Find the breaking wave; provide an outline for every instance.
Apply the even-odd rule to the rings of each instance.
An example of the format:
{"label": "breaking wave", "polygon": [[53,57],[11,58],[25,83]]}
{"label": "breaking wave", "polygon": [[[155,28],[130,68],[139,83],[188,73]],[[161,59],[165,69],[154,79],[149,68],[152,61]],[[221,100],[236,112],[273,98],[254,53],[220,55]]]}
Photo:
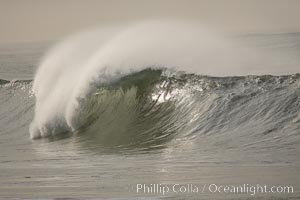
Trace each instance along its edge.
{"label": "breaking wave", "polygon": [[268,76],[264,75],[248,76],[255,71],[259,74],[263,73],[254,61],[247,50],[235,47],[226,40],[200,29],[190,25],[174,23],[151,22],[137,25],[117,34],[108,33],[100,36],[101,31],[86,32],[73,37],[52,49],[41,63],[33,83],[33,92],[36,98],[35,115],[30,127],[30,134],[32,139],[44,137],[57,137],[62,135],[77,134],[84,140],[96,141],[102,145],[147,148],[159,148],[163,144],[176,138],[195,137],[199,135],[221,134],[242,132],[246,135],[255,137],[273,134],[275,139],[282,139],[286,142],[292,142],[297,136],[299,128],[300,86],[300,74],[281,76]]}

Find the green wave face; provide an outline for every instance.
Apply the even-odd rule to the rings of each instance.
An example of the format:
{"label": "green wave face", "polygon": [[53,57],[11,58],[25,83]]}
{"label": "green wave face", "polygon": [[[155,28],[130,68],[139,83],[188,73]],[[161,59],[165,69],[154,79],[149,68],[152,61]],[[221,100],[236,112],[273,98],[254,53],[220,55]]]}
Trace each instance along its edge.
{"label": "green wave face", "polygon": [[148,69],[141,72],[132,74],[108,85],[97,85],[98,90],[86,98],[80,100],[80,105],[75,120],[79,127],[75,132],[76,139],[83,147],[101,152],[110,151],[143,151],[163,149],[171,145],[176,146],[178,141],[186,140],[191,141],[204,135],[214,137],[218,135],[227,135],[233,137],[237,135],[247,138],[256,137],[265,137],[269,134],[279,134],[282,138],[286,132],[290,133],[291,139],[296,136],[299,126],[300,84],[300,74],[285,76],[257,76],[235,77],[210,77],[163,70],[154,70]]}

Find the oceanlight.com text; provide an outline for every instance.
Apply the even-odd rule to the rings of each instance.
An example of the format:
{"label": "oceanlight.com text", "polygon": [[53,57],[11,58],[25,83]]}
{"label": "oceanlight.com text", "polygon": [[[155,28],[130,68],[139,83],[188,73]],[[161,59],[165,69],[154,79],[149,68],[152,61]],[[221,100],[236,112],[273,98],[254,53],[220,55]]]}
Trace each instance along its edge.
{"label": "oceanlight.com text", "polygon": [[227,184],[229,185],[215,184],[214,183],[208,184],[176,184],[144,184],[140,183],[132,186],[132,191],[136,192],[137,194],[141,194],[166,195],[171,193],[175,194],[194,193],[200,193],[223,194],[247,194],[253,196],[259,194],[290,194],[294,193],[294,187],[290,185],[274,185],[270,186],[261,184],[249,184],[233,185]]}

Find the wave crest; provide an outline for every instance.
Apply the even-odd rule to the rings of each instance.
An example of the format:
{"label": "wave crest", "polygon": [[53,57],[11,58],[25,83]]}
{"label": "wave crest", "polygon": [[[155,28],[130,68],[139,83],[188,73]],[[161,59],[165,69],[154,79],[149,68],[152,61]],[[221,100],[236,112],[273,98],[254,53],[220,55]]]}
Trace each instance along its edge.
{"label": "wave crest", "polygon": [[[144,109],[143,103],[148,102],[160,103],[162,96],[166,99],[170,98],[170,94],[175,95],[176,91],[184,94],[171,105],[176,107],[167,123],[163,123],[164,116],[158,120],[157,124],[162,123],[162,127],[170,131],[172,127],[176,127],[183,124],[188,124],[188,121],[196,121],[200,118],[209,117],[210,110],[214,110],[215,103],[219,101],[218,94],[211,94],[203,99],[201,95],[196,99],[183,100],[189,96],[199,90],[203,92],[212,88],[218,88],[220,83],[213,78],[199,79],[194,76],[186,74],[178,79],[173,80],[175,84],[167,84],[169,89],[162,95],[157,96],[157,100],[149,100],[155,93],[156,84],[150,82],[146,79],[157,81],[159,86],[163,76],[154,74],[158,71],[172,74],[173,71],[182,71],[189,73],[216,75],[228,75],[247,74],[254,69],[248,66],[260,66],[253,63],[253,57],[248,57],[249,51],[234,47],[231,43],[224,39],[191,24],[168,22],[150,22],[139,24],[112,36],[104,36],[105,40],[99,35],[99,31],[88,32],[75,36],[53,48],[41,63],[36,75],[33,85],[33,91],[36,97],[35,116],[30,128],[31,138],[47,137],[68,132],[76,132],[92,124],[100,130],[108,123],[105,118],[110,118],[106,115],[100,117],[102,112],[114,113],[118,115],[121,109],[127,110],[129,107],[131,111],[124,114],[124,122],[130,118],[125,116],[133,111],[131,106],[140,111]],[[185,86],[185,82],[193,83],[193,81],[198,84],[189,89],[180,90],[181,85],[175,85],[179,82]],[[200,111],[191,105],[195,102],[206,102],[201,106],[205,111]],[[230,83],[229,87],[238,84],[240,78],[232,78]],[[233,92],[233,100],[247,99],[244,95],[238,96]],[[185,102],[184,110],[178,109],[181,102]],[[181,117],[184,122],[173,120]],[[111,90],[118,85],[116,91]],[[152,111],[156,106],[148,108]],[[130,100],[130,106],[125,103]],[[120,108],[116,112],[113,108]],[[103,124],[98,127],[94,124]],[[142,71],[149,68],[153,70]],[[138,83],[133,80],[140,79]],[[142,88],[148,88],[146,92]],[[147,96],[141,98],[141,94]],[[230,94],[225,98],[231,98]],[[164,132],[162,128],[159,132]],[[225,88],[226,83],[222,84]],[[126,78],[129,82],[124,81]]]}

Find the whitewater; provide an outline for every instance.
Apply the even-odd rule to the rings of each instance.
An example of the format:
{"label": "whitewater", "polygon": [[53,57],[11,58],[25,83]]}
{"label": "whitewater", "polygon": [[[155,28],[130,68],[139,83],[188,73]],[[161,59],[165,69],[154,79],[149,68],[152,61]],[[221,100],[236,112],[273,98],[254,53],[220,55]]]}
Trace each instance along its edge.
{"label": "whitewater", "polygon": [[136,193],[135,184],[188,184],[201,185],[214,183],[219,184],[249,184],[294,185],[294,194],[258,194],[257,199],[295,199],[299,197],[300,87],[300,33],[264,34],[228,36],[192,23],[168,21],[148,21],[128,26],[91,29],[71,36],[55,44],[25,44],[18,46],[0,46],[0,153],[0,198],[56,198],[157,199],[250,199],[249,194],[176,194],[161,196],[154,194]]}
{"label": "whitewater", "polygon": [[[164,22],[145,22],[121,31],[111,38],[104,40],[101,36],[101,30],[95,30],[77,35],[54,48],[41,63],[34,81],[33,90],[36,97],[36,108],[35,119],[31,126],[30,132],[33,139],[57,134],[59,132],[74,131],[81,127],[84,123],[78,113],[80,105],[79,99],[83,99],[95,91],[97,87],[114,82],[127,75],[147,68],[158,69],[166,68],[174,70],[213,76],[245,75],[266,73],[274,75],[274,70],[269,70],[269,63],[263,62],[262,57],[268,55],[255,55],[250,49],[234,46],[224,39],[191,24]],[[265,65],[265,70],[261,70],[261,65]]]}

